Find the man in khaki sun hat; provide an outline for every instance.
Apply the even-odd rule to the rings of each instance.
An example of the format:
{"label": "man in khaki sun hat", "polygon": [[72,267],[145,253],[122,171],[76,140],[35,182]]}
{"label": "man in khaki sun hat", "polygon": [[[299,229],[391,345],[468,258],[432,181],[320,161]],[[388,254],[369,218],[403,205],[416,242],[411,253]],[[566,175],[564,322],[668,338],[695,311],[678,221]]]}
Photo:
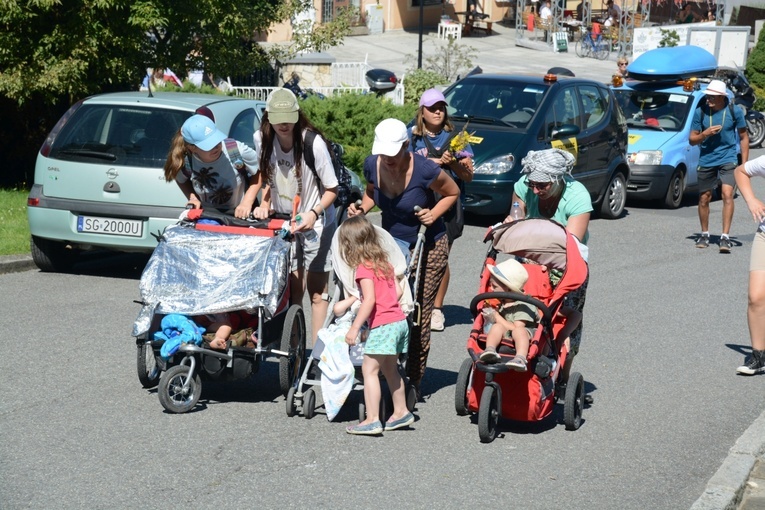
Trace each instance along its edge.
{"label": "man in khaki sun hat", "polygon": [[[721,182],[723,204],[722,223],[722,232],[719,243],[719,253],[730,253],[732,244],[729,237],[734,211],[733,197],[735,184],[734,171],[737,165],[748,160],[749,150],[749,140],[745,118],[743,111],[730,103],[725,83],[719,80],[711,80],[705,91],[706,98],[695,111],[689,141],[690,145],[700,145],[700,155],[698,171],[698,185],[699,197],[698,212],[701,229],[701,233],[696,242],[696,248],[707,248],[709,244],[709,205],[712,195],[712,190],[716,187],[718,178]],[[740,143],[741,159],[739,162],[738,149]]]}

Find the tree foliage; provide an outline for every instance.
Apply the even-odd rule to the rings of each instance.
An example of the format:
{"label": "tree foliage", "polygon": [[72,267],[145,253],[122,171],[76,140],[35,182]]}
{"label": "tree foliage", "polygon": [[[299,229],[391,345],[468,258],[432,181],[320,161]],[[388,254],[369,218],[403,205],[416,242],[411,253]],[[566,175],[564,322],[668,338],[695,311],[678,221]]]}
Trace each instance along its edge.
{"label": "tree foliage", "polygon": [[344,163],[355,172],[362,176],[363,161],[370,154],[374,135],[374,129],[379,122],[387,118],[396,118],[406,123],[413,119],[417,108],[416,103],[399,106],[393,104],[383,97],[379,97],[374,94],[343,94],[322,99],[310,96],[299,105],[306,115],[324,134],[330,140],[342,144],[345,150]]}
{"label": "tree foliage", "polygon": [[350,12],[340,15],[331,23],[313,28],[297,27],[290,45],[271,45],[267,51],[252,41],[254,35],[267,33],[273,23],[289,20],[312,4],[307,0],[136,0],[0,0],[0,95],[21,103],[38,94],[51,101],[64,95],[74,98],[103,91],[133,87],[143,79],[146,67],[168,67],[182,77],[191,69],[201,69],[222,76],[238,74],[278,58],[285,59],[301,49],[325,49],[349,33]]}
{"label": "tree foliage", "polygon": [[754,108],[759,111],[765,110],[765,31],[761,31],[759,38],[755,46],[750,53],[747,62],[745,74],[753,87],[755,91],[757,98]]}

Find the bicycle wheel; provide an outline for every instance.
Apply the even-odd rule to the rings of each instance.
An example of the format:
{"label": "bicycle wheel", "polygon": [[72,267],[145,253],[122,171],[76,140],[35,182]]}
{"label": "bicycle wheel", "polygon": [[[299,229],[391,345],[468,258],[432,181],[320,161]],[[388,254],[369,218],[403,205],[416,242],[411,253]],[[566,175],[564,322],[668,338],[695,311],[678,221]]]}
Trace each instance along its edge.
{"label": "bicycle wheel", "polygon": [[604,40],[600,40],[595,43],[594,54],[595,57],[600,60],[604,60],[608,58],[610,53],[610,46],[609,42]]}
{"label": "bicycle wheel", "polygon": [[577,41],[576,40],[575,49],[576,53],[579,57],[584,58],[586,55],[586,48],[585,48],[587,44],[584,41],[584,35],[583,38]]}

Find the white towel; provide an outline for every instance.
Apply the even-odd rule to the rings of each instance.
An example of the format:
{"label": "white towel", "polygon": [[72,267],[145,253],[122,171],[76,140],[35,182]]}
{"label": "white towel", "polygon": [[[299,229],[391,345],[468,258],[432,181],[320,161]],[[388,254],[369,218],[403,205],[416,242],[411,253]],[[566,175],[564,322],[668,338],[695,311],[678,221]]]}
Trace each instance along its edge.
{"label": "white towel", "polygon": [[325,346],[320,356],[319,367],[322,372],[321,382],[322,395],[328,420],[332,421],[338,413],[351,391],[354,383],[354,368],[349,356],[349,347],[345,341],[345,336],[351,325],[350,321],[340,320],[318,331],[318,336]]}

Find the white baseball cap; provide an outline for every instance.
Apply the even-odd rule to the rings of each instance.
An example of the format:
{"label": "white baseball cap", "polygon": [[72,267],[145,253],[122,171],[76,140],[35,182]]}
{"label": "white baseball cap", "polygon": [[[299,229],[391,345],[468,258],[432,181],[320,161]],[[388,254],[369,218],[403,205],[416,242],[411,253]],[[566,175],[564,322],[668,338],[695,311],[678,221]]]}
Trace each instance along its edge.
{"label": "white baseball cap", "polygon": [[408,132],[406,126],[401,120],[390,118],[380,122],[375,129],[375,135],[372,150],[372,155],[377,155],[396,156],[400,151],[402,146],[408,139]]}

